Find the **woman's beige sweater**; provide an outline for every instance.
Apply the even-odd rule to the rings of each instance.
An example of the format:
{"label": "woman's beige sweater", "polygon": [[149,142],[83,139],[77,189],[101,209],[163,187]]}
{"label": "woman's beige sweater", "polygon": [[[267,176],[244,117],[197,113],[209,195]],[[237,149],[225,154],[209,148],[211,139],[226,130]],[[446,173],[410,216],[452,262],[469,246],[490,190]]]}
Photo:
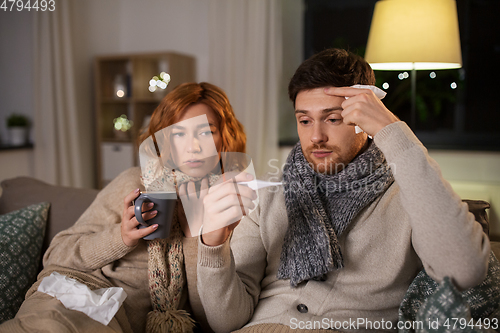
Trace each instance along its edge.
{"label": "woman's beige sweater", "polygon": [[269,187],[259,191],[259,206],[235,228],[231,241],[216,247],[209,247],[200,242],[198,246],[198,291],[210,325],[217,332],[228,332],[244,326],[266,323],[277,323],[296,328],[327,328],[356,329],[366,327],[369,321],[383,329],[397,329],[398,308],[409,285],[417,273],[424,267],[429,275],[438,281],[449,275],[458,287],[464,289],[480,283],[486,274],[488,257],[490,250],[489,240],[464,203],[442,177],[437,163],[429,157],[426,150],[404,122],[388,125],[373,138],[384,154],[394,174],[395,182],[385,193],[358,214],[339,240],[344,259],[345,268],[328,273],[326,281],[307,281],[292,289],[289,280],[277,280],[281,251],[288,223],[282,187]]}
{"label": "woman's beige sweater", "polygon": [[[144,332],[147,313],[152,310],[149,291],[147,242],[142,239],[136,247],[129,247],[123,243],[120,228],[124,205],[124,197],[137,188],[144,190],[140,180],[141,173],[140,168],[136,167],[123,172],[99,193],[96,199],[72,227],[56,235],[44,256],[44,266],[52,269],[54,265],[60,266],[88,273],[116,287],[121,287],[128,295],[123,304],[130,324],[134,332]],[[187,272],[192,275],[196,286],[196,272],[197,238],[184,238],[183,247],[185,258],[185,264],[190,267]],[[180,307],[189,310],[189,306],[187,288],[184,288]],[[203,315],[202,309],[198,306],[194,313]],[[192,302],[195,306],[199,303],[194,295]]]}

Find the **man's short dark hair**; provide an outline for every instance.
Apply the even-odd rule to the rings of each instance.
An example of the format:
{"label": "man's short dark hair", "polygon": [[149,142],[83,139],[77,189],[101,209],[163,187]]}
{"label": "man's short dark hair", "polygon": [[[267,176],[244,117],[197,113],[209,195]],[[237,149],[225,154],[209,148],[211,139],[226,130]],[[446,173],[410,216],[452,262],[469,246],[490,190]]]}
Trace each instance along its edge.
{"label": "man's short dark hair", "polygon": [[375,76],[373,71],[367,62],[361,57],[348,51],[342,49],[330,48],[316,54],[306,60],[299,66],[291,80],[288,87],[289,97],[295,105],[296,96],[300,91],[332,86],[336,87],[351,86],[356,84],[375,85]]}

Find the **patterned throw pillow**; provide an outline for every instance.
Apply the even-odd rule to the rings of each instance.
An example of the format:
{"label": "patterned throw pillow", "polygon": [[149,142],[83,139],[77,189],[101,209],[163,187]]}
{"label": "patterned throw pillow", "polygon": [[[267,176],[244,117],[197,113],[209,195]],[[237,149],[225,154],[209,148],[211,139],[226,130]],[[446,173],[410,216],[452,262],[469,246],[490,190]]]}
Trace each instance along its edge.
{"label": "patterned throw pillow", "polygon": [[490,252],[488,272],[484,281],[477,286],[460,292],[456,289],[449,277],[445,277],[441,283],[437,283],[422,270],[413,281],[408,290],[399,309],[399,321],[407,324],[404,328],[399,330],[400,333],[427,332],[485,332],[489,330],[500,331],[500,264],[494,254]]}
{"label": "patterned throw pillow", "polygon": [[24,299],[25,294],[32,284],[36,281],[40,260],[41,252],[41,248],[44,236],[47,217],[50,203],[40,203],[9,213],[0,216],[0,323],[5,321],[14,317]]}

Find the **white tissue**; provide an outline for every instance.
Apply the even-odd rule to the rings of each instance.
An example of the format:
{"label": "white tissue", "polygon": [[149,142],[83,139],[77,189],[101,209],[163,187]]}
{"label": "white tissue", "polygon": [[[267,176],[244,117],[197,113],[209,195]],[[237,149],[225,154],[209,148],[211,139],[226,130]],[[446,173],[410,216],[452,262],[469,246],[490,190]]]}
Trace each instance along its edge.
{"label": "white tissue", "polygon": [[261,180],[255,179],[257,180],[254,180],[246,182],[240,182],[236,183],[239,184],[246,185],[254,190],[258,190],[258,189],[267,187],[272,186],[277,186],[282,185],[282,182],[269,182]]}
{"label": "white tissue", "polygon": [[61,301],[66,308],[82,312],[86,314],[93,319],[105,325],[109,323],[116,313],[127,296],[124,290],[118,287],[98,289],[92,291],[85,285],[73,279],[67,277],[54,271],[50,276],[44,278],[38,287],[38,291],[51,295]]}
{"label": "white tissue", "polygon": [[[378,99],[383,99],[386,95],[387,93],[379,88],[375,86],[371,85],[358,85],[360,84],[356,85],[350,86],[354,88],[365,89],[369,89],[373,91],[376,97],[380,98]],[[355,132],[356,134],[364,132],[360,127],[356,125],[355,128]],[[345,97],[345,99],[348,99],[350,97]],[[373,138],[369,135],[368,136],[369,138]]]}
{"label": "white tissue", "polygon": [[[371,85],[361,85],[357,84],[357,85],[350,86],[354,88],[365,89],[369,89],[373,91],[376,97],[380,98],[378,99],[383,99],[386,95],[387,93],[381,89],[375,86]],[[347,96],[346,99],[348,98]]]}

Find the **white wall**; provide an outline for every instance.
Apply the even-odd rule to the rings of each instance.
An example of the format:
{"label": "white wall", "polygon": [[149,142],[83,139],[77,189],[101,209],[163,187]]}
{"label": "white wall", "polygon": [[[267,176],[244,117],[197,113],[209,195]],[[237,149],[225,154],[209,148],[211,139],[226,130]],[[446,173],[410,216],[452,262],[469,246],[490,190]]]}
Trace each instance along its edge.
{"label": "white wall", "polygon": [[430,150],[429,154],[440,166],[444,178],[449,181],[454,190],[462,199],[481,200],[489,202],[491,207],[488,211],[490,222],[490,236],[496,240],[500,240],[500,152],[449,151],[443,150]]}
{"label": "white wall", "polygon": [[91,61],[94,57],[100,55],[126,53],[142,53],[160,51],[173,51],[188,54],[196,57],[197,65],[197,81],[207,80],[208,66],[208,2],[195,0],[150,0],[146,1],[126,0],[95,0],[77,1],[73,0],[73,13],[74,21],[72,26],[75,37],[74,47],[79,52],[78,58],[83,58]]}

